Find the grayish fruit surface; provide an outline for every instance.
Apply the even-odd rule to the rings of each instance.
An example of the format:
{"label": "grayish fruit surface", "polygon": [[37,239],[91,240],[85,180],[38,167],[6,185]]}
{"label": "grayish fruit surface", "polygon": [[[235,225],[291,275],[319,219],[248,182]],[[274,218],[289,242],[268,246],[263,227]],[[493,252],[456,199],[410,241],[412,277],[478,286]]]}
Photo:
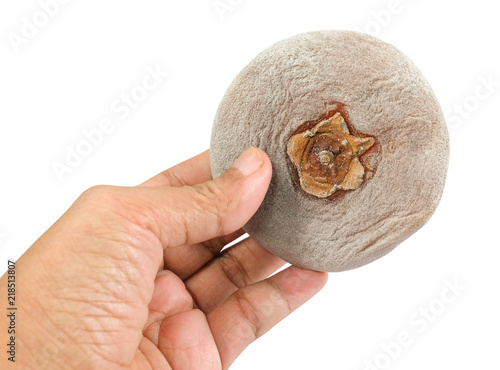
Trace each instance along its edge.
{"label": "grayish fruit surface", "polygon": [[[346,31],[318,31],[299,35],[283,40],[263,51],[242,70],[229,87],[219,106],[213,126],[210,155],[213,177],[219,176],[249,146],[259,147],[268,153],[273,165],[273,174],[269,190],[259,210],[245,226],[245,230],[263,246],[290,263],[305,268],[326,271],[340,271],[358,267],[383,256],[416,231],[428,220],[438,205],[444,186],[448,162],[448,133],[441,109],[428,83],[410,59],[391,45],[361,33]],[[294,131],[305,122],[317,119],[328,111],[330,102],[346,103],[350,112],[350,123],[359,131],[376,138],[380,150],[367,158],[378,166],[373,177],[365,180],[358,189],[349,191],[334,199],[319,199],[304,192],[294,180],[293,168],[287,155],[287,144]]]}

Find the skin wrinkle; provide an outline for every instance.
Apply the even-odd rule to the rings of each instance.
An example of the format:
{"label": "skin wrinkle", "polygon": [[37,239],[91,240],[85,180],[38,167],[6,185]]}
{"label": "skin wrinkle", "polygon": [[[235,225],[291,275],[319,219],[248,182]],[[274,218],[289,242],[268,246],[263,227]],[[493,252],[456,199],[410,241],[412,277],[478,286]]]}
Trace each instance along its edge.
{"label": "skin wrinkle", "polygon": [[[51,359],[50,368],[50,370],[55,369],[57,368],[54,366],[58,366],[59,369],[66,369],[71,370],[72,368],[66,363],[58,363],[59,359],[56,357]],[[86,357],[79,362],[81,363],[77,364],[77,369],[91,369],[84,367],[84,366],[86,362],[91,361],[92,357],[92,355],[90,354],[86,354]],[[78,348],[82,353],[86,353],[82,349]],[[43,367],[46,368],[48,367]]]}
{"label": "skin wrinkle", "polygon": [[200,204],[203,204],[202,208],[204,212],[210,214],[215,218],[216,230],[213,234],[219,236],[224,234],[224,226],[222,221],[227,211],[232,209],[232,200],[230,196],[220,191],[220,188],[211,184],[205,183],[205,184],[193,187],[201,196]]}
{"label": "skin wrinkle", "polygon": [[[235,295],[235,297],[239,310],[245,319],[245,323],[251,330],[253,337],[248,339],[252,341],[256,340],[259,336],[258,329],[260,321],[256,310],[251,301],[246,294],[246,290],[239,290]],[[233,328],[237,325],[241,325],[241,323],[235,325]]]}
{"label": "skin wrinkle", "polygon": [[287,308],[287,314],[291,313],[293,310],[291,306],[290,307],[290,302],[286,298],[279,286],[278,286],[274,284],[269,280],[266,280],[266,283],[270,285],[273,288],[274,292],[278,293],[279,296],[282,302],[283,303],[284,303]]}
{"label": "skin wrinkle", "polygon": [[[109,317],[122,318],[122,319],[129,316],[126,314],[122,316],[118,315],[119,310],[116,309],[115,303],[112,308],[105,305],[97,305],[98,301],[94,300],[90,302],[80,302],[79,300],[73,299],[67,296],[62,296],[64,297],[63,301],[59,300],[58,299],[59,305],[65,301],[79,302],[83,304],[92,306],[107,313],[107,315],[101,315],[90,313],[91,314],[86,314],[86,318],[91,318],[96,323],[101,324],[101,319],[105,318],[109,320]],[[118,266],[123,265],[123,261],[128,260],[117,257],[121,254],[112,253],[110,261],[116,261],[115,265]],[[136,285],[134,282],[134,279],[130,279],[130,275],[128,278],[126,276],[124,281],[127,286]],[[111,289],[110,285],[107,285],[107,292],[115,296],[116,292]],[[93,284],[102,285],[101,281],[94,281],[88,283]],[[85,250],[85,254],[92,254],[95,253],[91,250]],[[120,243],[112,243],[114,244],[118,244],[117,247],[121,250]],[[102,271],[102,268],[104,273],[107,268],[100,266]],[[119,284],[120,282],[115,280],[113,283]],[[79,307],[78,311],[82,311],[83,307]],[[84,332],[89,333],[90,332],[88,328]],[[134,327],[137,325],[133,324],[129,327]],[[83,311],[88,312],[87,307]],[[94,334],[94,343],[96,338]],[[104,342],[100,341],[98,342],[102,344]],[[83,256],[80,253],[79,257]],[[99,273],[98,276],[102,276]],[[103,332],[105,331],[103,328]]]}
{"label": "skin wrinkle", "polygon": [[[116,346],[116,339],[110,339],[106,342],[100,341],[96,339],[102,337],[96,336],[95,333],[99,333],[108,334],[103,338],[108,337],[106,338],[112,337],[113,332],[107,328],[105,328],[105,324],[100,320],[94,320],[101,327],[102,331],[93,331],[86,328],[86,333],[90,335],[91,341],[88,343],[93,350],[92,353],[98,356],[105,361],[118,364],[121,366],[124,366],[131,362],[131,360],[136,353],[125,356],[115,357],[116,355],[111,352],[107,351],[106,345],[111,346]],[[122,344],[128,341],[135,344],[136,338],[122,338],[118,338]],[[114,331],[115,333],[119,333],[122,328],[119,330]],[[136,327],[133,324],[132,328]],[[86,343],[79,343],[79,345]]]}
{"label": "skin wrinkle", "polygon": [[[97,197],[96,203],[96,207],[104,208],[109,210],[92,229],[103,229],[103,232],[109,237],[110,233],[108,224],[103,225],[103,220],[114,220],[113,225],[120,228],[129,231],[120,235],[127,237],[127,240],[119,240],[119,242],[124,242],[139,246],[144,243],[153,244],[161,240],[161,229],[155,220],[159,217],[155,211],[155,207],[142,207],[148,204],[147,199],[148,195],[153,192],[157,192],[157,189],[141,188],[141,194],[146,200],[140,207],[128,201],[129,193],[134,191],[134,188],[120,187],[111,189],[110,187],[104,186],[100,189],[101,186],[97,186],[86,191],[86,193],[91,193],[96,190],[97,195],[91,195],[91,197]],[[166,188],[167,193],[169,188]],[[156,250],[152,247],[151,250]]]}
{"label": "skin wrinkle", "polygon": [[[110,317],[114,318],[127,319],[129,316],[127,311],[123,312],[122,307],[129,308],[130,303],[126,302],[120,302],[120,305],[115,304],[114,303],[112,307],[108,307],[108,305],[100,305],[98,301],[94,301],[90,302],[87,302],[87,305],[104,313],[99,314],[94,312],[87,313],[85,310],[85,317],[94,318],[101,318]],[[72,314],[81,314],[80,310]],[[74,300],[70,300],[74,302],[79,302]],[[86,303],[82,301],[81,303]]]}
{"label": "skin wrinkle", "polygon": [[[257,243],[253,240],[254,239],[248,238],[240,242],[241,243],[241,247],[244,247],[246,253],[250,254],[250,257],[247,258],[247,260],[253,259],[254,260],[260,262],[258,257],[259,257],[256,253],[256,251],[251,247],[257,245]],[[244,269],[245,275],[248,278],[247,281],[251,281],[252,280],[249,275],[249,272]],[[244,261],[240,262],[238,261],[241,266],[244,267],[243,262],[247,262],[248,261]],[[228,252],[233,252],[234,254],[234,248],[233,251],[229,250]]]}
{"label": "skin wrinkle", "polygon": [[[100,360],[104,361],[107,365],[116,365],[120,367],[120,368],[124,368],[130,361],[126,359],[122,358],[114,358],[109,355],[109,352],[106,351],[105,346],[103,349],[103,344],[96,345],[92,345],[92,343],[90,343],[92,348],[94,346],[94,350],[91,356],[92,357],[93,357],[97,356]],[[96,360],[92,359],[91,361],[93,362]]]}
{"label": "skin wrinkle", "polygon": [[[47,315],[44,320],[40,320],[39,317],[33,317],[32,321],[35,325],[39,327],[41,332],[48,333],[50,332],[49,328],[50,329],[59,327],[59,323],[56,321],[56,317],[52,315]],[[23,314],[32,311],[34,312],[34,310],[24,310]],[[22,343],[23,342],[22,335],[20,338],[20,343]],[[31,328],[33,332],[34,331],[32,326]]]}
{"label": "skin wrinkle", "polygon": [[[162,243],[164,239],[162,228],[156,221],[160,217],[154,207],[147,207],[147,214],[144,214],[145,211],[131,212],[128,210],[124,216],[126,220],[130,221],[129,227],[130,232],[126,235],[133,235],[136,239],[134,244],[131,240],[128,242],[140,249],[144,243],[154,246],[155,247],[149,250],[158,251],[158,256],[152,256],[152,259],[156,262],[156,258],[158,258],[158,264],[163,258],[163,254],[161,251],[163,250]],[[135,216],[131,216],[131,214],[135,214]]]}
{"label": "skin wrinkle", "polygon": [[211,240],[201,243],[200,244],[210,251],[214,257],[228,244],[235,239],[236,239],[245,234],[244,230],[240,229],[228,235],[223,235],[219,237],[211,239]]}
{"label": "skin wrinkle", "polygon": [[[62,307],[62,302],[60,296],[61,292],[59,289],[55,289],[49,288],[50,289],[39,290],[49,295],[43,295],[35,294],[34,299],[30,300],[28,304],[33,307],[29,310],[24,310],[23,314],[32,312],[36,312],[36,309],[43,312],[43,305],[47,302],[55,302],[55,304],[51,304],[51,307],[55,308],[56,310]],[[46,324],[52,324],[52,327],[56,327],[60,326],[56,319],[55,315],[47,315],[44,320],[39,320],[39,317],[34,317],[34,322],[42,328],[41,324],[45,325],[45,329],[51,326]],[[65,313],[69,313],[71,316],[72,312],[67,310],[61,310]]]}
{"label": "skin wrinkle", "polygon": [[[127,188],[117,188],[121,191],[111,190],[106,186],[99,186],[90,189],[85,192],[87,197],[93,199],[102,208],[112,210],[111,217],[107,214],[102,219],[112,220],[112,228],[119,228],[119,231],[125,230],[129,231],[121,233],[117,232],[113,235],[119,235],[126,236],[127,240],[115,240],[109,239],[111,235],[109,221],[104,230],[102,224],[97,224],[92,229],[92,233],[99,238],[99,230],[103,230],[104,235],[110,242],[114,242],[119,245],[125,245],[135,247],[135,250],[145,255],[155,264],[159,265],[163,257],[161,246],[158,248],[151,248],[145,249],[140,246],[146,244],[158,244],[159,239],[153,236],[161,233],[161,228],[158,226],[154,226],[156,218],[150,214],[146,215],[136,207],[132,207],[129,202],[123,202],[123,199],[128,199],[127,194],[131,190]],[[112,255],[115,258],[119,258],[120,253],[116,253]],[[156,253],[147,255],[151,251]],[[87,249],[85,253],[91,253]],[[139,259],[139,255],[134,257]]]}
{"label": "skin wrinkle", "polygon": [[[91,329],[87,328],[80,331],[90,338],[94,338],[92,340],[86,341],[79,338],[77,343],[72,337],[75,332],[67,333],[69,338],[73,344],[72,349],[75,345],[79,350],[80,348],[83,353],[87,353],[87,351],[83,350],[82,347],[88,344],[92,347],[96,347],[96,339],[99,336],[93,335],[97,332],[103,333],[107,333],[111,332],[107,329],[104,329],[101,324],[101,320],[94,320],[93,322],[101,326],[101,330]],[[92,353],[87,355],[87,358],[90,358],[97,354],[98,355],[97,351],[93,350]],[[113,343],[99,342],[99,346],[106,345],[106,344],[111,345]],[[86,320],[83,322],[88,322],[89,316],[86,316]],[[60,350],[63,350],[68,346],[66,345]]]}
{"label": "skin wrinkle", "polygon": [[162,173],[165,177],[170,185],[171,186],[179,187],[186,183],[185,179],[182,177],[182,173],[178,173],[174,170],[172,169],[168,169],[170,170],[163,171]]}
{"label": "skin wrinkle", "polygon": [[[129,319],[130,315],[125,315],[121,316],[115,313],[117,312],[109,310],[107,315],[100,315],[91,313],[89,314],[85,314],[85,319],[95,319],[94,322],[100,324],[101,330],[97,330],[90,328],[86,328],[85,331],[87,333],[100,332],[109,334],[116,333],[120,332],[124,327],[134,329],[137,327],[143,328],[144,324],[137,324],[137,322]],[[109,321],[116,321],[121,322],[120,329],[111,330],[107,328],[102,324],[102,319],[106,319],[108,325],[109,327]],[[123,324],[124,322],[130,325]],[[147,314],[146,310],[143,311]]]}
{"label": "skin wrinkle", "polygon": [[239,262],[231,253],[227,252],[217,259],[221,266],[223,271],[227,277],[230,282],[238,289],[248,284],[249,278],[241,262]]}
{"label": "skin wrinkle", "polygon": [[[153,285],[147,290],[137,282],[143,279],[143,275],[132,262],[128,260],[120,261],[122,259],[116,257],[116,253],[112,253],[109,260],[114,262],[114,266],[109,267],[115,269],[116,271],[120,271],[120,279],[116,278],[119,276],[108,272],[108,267],[102,266],[99,271],[94,271],[95,280],[88,282],[96,286],[100,286],[102,292],[108,294],[117,299],[122,300],[128,297],[122,297],[124,289],[118,291],[113,287],[126,285],[129,290],[133,286],[133,291],[140,297],[142,302],[148,302],[151,297],[153,289]],[[133,268],[124,269],[125,264],[122,262],[128,262],[126,263]],[[111,280],[108,280],[108,274]],[[132,293],[128,293],[129,296]],[[102,290],[104,288],[104,292]]]}
{"label": "skin wrinkle", "polygon": [[[188,210],[182,207],[177,218],[176,215],[172,215],[162,208],[158,208],[155,204],[148,204],[148,209],[152,213],[146,216],[147,221],[143,226],[144,227],[153,233],[154,237],[159,241],[161,247],[160,250],[171,248],[174,243],[176,247],[186,244],[189,236],[186,218]],[[184,204],[183,200],[187,195],[183,191],[190,192],[191,188],[171,188],[167,187],[162,190],[166,199],[178,198],[179,203]],[[176,240],[170,240],[169,235],[178,235],[177,230],[181,230],[184,235],[184,240],[180,243]],[[161,226],[158,221],[158,220],[164,220]],[[167,232],[163,231],[167,228]]]}

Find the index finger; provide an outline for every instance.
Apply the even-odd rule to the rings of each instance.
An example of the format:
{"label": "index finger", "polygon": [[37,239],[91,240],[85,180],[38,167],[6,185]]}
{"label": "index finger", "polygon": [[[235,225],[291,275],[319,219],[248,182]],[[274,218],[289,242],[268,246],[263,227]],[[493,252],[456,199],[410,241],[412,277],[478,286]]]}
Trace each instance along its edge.
{"label": "index finger", "polygon": [[209,157],[209,149],[203,152],[162,172],[139,185],[139,186],[150,187],[156,187],[167,186],[178,187],[186,185],[195,185],[212,179]]}

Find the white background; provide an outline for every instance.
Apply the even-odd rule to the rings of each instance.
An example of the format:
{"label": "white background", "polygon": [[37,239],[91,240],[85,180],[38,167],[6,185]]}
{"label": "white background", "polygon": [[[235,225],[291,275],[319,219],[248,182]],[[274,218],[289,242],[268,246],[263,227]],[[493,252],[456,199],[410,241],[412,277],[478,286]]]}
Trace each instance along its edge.
{"label": "white background", "polygon": [[[353,271],[331,274],[325,290],[248,348],[235,363],[233,369],[368,369],[367,360],[382,369],[482,369],[498,367],[500,320],[498,250],[498,184],[500,68],[499,13],[494,1],[432,1],[428,0],[338,1],[314,0],[303,1],[221,0],[230,10],[217,14],[213,0],[183,1],[142,0],[68,1],[43,24],[40,3],[33,0],[2,1],[0,9],[0,242],[2,271],[7,267],[7,258],[18,258],[70,205],[83,190],[95,184],[135,185],[157,173],[208,148],[213,117],[226,88],[241,69],[263,49],[284,38],[303,32],[321,29],[348,29],[365,31],[391,43],[411,57],[430,82],[448,118],[451,141],[451,160],[445,192],[438,210],[427,225],[383,259]],[[68,147],[75,149],[84,138],[82,130],[92,130],[108,117],[115,127],[72,171],[58,179],[52,163],[65,163]],[[112,103],[141,83],[148,66],[171,73],[127,116],[113,112]],[[38,22],[37,32],[15,48],[14,34],[23,37],[24,18]],[[406,346],[399,350],[392,344],[402,332],[407,334]],[[446,290],[448,283],[467,287],[454,293]],[[431,316],[424,318],[422,309],[428,309]],[[446,303],[440,298],[444,289]]]}

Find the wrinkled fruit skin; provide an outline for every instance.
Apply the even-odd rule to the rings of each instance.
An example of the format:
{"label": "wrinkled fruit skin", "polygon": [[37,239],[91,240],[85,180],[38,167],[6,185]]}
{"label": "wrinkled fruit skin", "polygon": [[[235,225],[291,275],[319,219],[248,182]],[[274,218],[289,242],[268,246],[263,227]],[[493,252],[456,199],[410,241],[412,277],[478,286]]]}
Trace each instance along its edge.
{"label": "wrinkled fruit skin", "polygon": [[220,104],[213,123],[210,156],[213,177],[219,176],[249,146],[259,147],[268,154],[273,166],[273,174],[267,194],[259,209],[244,228],[257,242],[286,261],[303,268],[325,271],[342,271],[359,267],[385,255],[424,225],[438,206],[445,183],[449,152],[448,135],[444,116],[431,87],[413,62],[395,47],[368,35],[349,31],[318,31],[297,35],[276,43],[255,57],[236,77],[229,87]]}

